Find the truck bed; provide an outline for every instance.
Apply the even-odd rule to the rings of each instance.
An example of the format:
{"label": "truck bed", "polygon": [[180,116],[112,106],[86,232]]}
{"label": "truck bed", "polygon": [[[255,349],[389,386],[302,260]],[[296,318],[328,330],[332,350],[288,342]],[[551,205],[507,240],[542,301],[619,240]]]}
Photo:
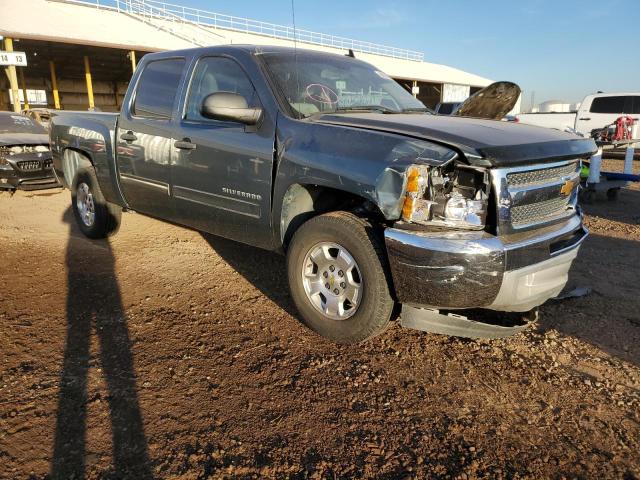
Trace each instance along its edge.
{"label": "truck bed", "polygon": [[66,111],[58,111],[52,116],[50,132],[50,140],[56,173],[69,187],[79,164],[81,158],[73,152],[79,152],[89,159],[95,167],[101,188],[106,198],[115,203],[121,204],[123,200],[115,183],[115,155],[113,147],[119,114],[106,112]]}

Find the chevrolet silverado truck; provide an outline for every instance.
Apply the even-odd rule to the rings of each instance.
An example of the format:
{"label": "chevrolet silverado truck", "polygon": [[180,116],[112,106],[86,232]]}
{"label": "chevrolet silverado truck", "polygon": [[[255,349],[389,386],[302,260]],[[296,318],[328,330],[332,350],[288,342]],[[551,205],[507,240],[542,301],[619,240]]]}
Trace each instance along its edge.
{"label": "chevrolet silverado truck", "polygon": [[50,132],[55,171],[71,191],[72,207],[80,229],[90,238],[106,237],[118,231],[122,210],[130,210],[286,255],[287,273],[291,296],[303,323],[323,336],[342,343],[362,342],[383,331],[398,314],[403,325],[428,331],[472,337],[500,337],[514,332],[513,328],[477,321],[455,312],[466,308],[527,313],[560,292],[586,233],[577,202],[580,162],[597,150],[593,141],[558,131],[483,119],[437,116],[382,71],[353,57],[294,49],[251,46],[218,46],[145,55],[133,76],[120,113],[56,112]]}

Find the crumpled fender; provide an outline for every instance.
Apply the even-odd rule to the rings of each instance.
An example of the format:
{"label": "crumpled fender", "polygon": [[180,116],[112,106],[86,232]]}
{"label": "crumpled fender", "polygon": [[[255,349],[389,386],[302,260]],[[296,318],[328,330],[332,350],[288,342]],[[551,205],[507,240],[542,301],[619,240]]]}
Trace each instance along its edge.
{"label": "crumpled fender", "polygon": [[396,220],[400,218],[404,196],[406,169],[413,164],[441,165],[454,159],[458,155],[455,151],[435,143],[394,134],[347,127],[294,120],[281,116],[278,121],[276,144],[276,170],[274,188],[274,219],[279,218],[283,197],[292,184],[324,186],[355,194],[373,203],[387,220]]}

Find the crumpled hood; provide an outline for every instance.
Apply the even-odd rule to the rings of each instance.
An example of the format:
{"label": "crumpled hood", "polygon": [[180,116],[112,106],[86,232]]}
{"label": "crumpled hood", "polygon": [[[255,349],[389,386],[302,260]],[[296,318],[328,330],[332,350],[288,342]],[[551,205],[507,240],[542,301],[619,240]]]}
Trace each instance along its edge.
{"label": "crumpled hood", "polygon": [[501,81],[495,82],[484,88],[468,98],[461,104],[453,115],[456,116],[500,120],[512,110],[521,94],[521,90],[519,86],[512,82]]}
{"label": "crumpled hood", "polygon": [[0,133],[0,145],[49,145],[49,139],[48,134],[44,133],[43,134],[31,133]]}
{"label": "crumpled hood", "polygon": [[453,147],[463,153],[470,163],[478,165],[507,166],[529,163],[535,161],[549,161],[573,158],[585,158],[596,152],[597,148],[593,140],[556,130],[515,123],[471,118],[415,114],[352,113],[315,115],[308,119],[313,122],[388,132],[432,141]]}

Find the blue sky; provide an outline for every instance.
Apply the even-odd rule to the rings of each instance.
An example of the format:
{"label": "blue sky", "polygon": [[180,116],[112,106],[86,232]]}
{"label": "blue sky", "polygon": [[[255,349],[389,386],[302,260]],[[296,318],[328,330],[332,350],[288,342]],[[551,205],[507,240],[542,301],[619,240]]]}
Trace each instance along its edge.
{"label": "blue sky", "polygon": [[[511,80],[519,84],[524,91],[523,104],[527,107],[533,90],[536,103],[556,98],[574,102],[595,91],[640,91],[640,0],[537,0],[523,1],[423,0],[419,1],[341,0],[295,0],[296,24],[301,28],[425,52],[425,61],[446,64],[496,80]],[[172,2],[207,10],[288,25],[292,23],[291,0],[237,0],[233,1],[199,0],[176,0]]]}

